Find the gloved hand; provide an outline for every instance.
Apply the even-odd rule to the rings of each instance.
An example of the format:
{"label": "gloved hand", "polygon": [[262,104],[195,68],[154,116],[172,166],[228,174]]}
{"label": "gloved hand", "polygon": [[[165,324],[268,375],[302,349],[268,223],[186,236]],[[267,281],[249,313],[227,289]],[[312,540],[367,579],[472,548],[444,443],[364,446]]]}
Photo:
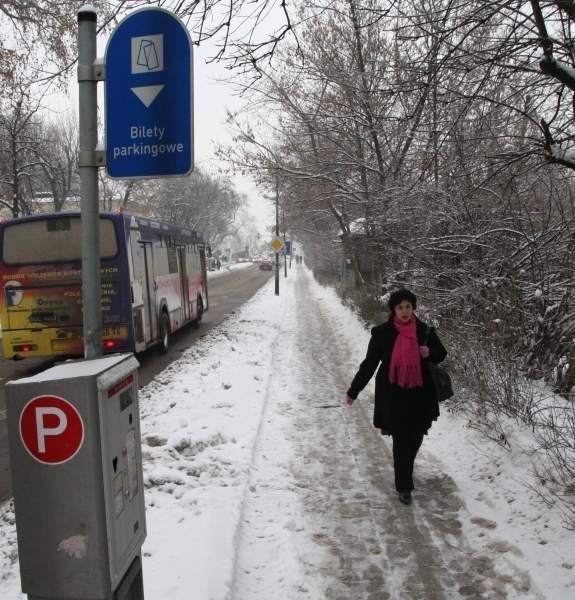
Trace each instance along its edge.
{"label": "gloved hand", "polygon": [[354,402],[354,399],[353,399],[347,395],[346,396],[345,401],[348,406],[352,406]]}
{"label": "gloved hand", "polygon": [[424,358],[428,358],[430,354],[430,351],[428,346],[424,345],[423,346],[419,346],[420,354],[421,357]]}

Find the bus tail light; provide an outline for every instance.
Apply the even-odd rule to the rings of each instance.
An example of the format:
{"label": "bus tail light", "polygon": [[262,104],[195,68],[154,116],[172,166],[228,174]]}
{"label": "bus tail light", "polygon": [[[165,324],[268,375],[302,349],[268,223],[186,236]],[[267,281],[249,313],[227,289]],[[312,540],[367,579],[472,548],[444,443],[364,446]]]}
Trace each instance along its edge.
{"label": "bus tail light", "polygon": [[20,345],[17,345],[13,346],[13,352],[17,352],[26,353],[34,351],[36,351],[38,348],[36,344],[24,344]]}
{"label": "bus tail light", "polygon": [[118,341],[109,339],[104,341],[104,346],[106,349],[110,349],[114,348],[118,345]]}

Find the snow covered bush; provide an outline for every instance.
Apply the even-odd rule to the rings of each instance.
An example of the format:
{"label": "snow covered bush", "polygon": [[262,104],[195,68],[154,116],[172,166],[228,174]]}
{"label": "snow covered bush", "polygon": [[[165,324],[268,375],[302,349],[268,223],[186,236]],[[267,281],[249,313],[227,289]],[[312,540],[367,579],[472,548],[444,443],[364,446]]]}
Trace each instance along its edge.
{"label": "snow covered bush", "polygon": [[575,404],[558,396],[548,399],[533,416],[534,432],[539,445],[539,458],[536,470],[537,476],[541,484],[540,493],[547,502],[557,502],[562,508],[567,526],[575,531]]}

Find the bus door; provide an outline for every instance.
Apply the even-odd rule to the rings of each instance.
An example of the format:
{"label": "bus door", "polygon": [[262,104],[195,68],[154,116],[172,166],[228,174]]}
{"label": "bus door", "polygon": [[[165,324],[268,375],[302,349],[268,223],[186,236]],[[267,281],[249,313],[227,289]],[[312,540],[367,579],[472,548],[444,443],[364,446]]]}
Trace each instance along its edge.
{"label": "bus door", "polygon": [[130,244],[133,271],[131,284],[132,288],[132,306],[134,322],[136,344],[149,343],[154,339],[155,296],[153,271],[152,250],[152,243],[140,241],[139,229],[131,227]]}
{"label": "bus door", "polygon": [[204,301],[204,310],[207,310],[209,305],[207,282],[206,252],[206,247],[201,245],[199,249],[200,255],[200,268],[202,276],[202,285],[205,298]]}
{"label": "bus door", "polygon": [[183,320],[186,321],[190,319],[190,311],[189,294],[188,279],[186,259],[186,246],[177,246],[181,293],[181,302],[183,309]]}
{"label": "bus door", "polygon": [[150,339],[155,339],[157,336],[157,327],[156,318],[157,314],[156,307],[156,300],[155,281],[153,265],[153,255],[152,242],[146,242],[140,241],[139,244],[143,252],[145,276],[145,286],[146,294],[145,311],[147,314],[148,329],[150,333]]}

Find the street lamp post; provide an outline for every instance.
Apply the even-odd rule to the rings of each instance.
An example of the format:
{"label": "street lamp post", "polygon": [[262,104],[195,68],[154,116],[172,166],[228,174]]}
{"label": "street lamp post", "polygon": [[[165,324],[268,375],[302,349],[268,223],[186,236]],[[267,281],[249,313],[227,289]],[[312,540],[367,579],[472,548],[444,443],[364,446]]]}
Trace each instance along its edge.
{"label": "street lamp post", "polygon": [[102,356],[101,278],[100,261],[98,176],[98,169],[95,152],[98,140],[97,117],[98,113],[97,100],[97,79],[91,71],[96,58],[97,43],[96,36],[96,14],[93,8],[87,5],[78,11],[78,62],[79,126],[79,170],[81,193],[82,268],[84,353],[87,360]]}
{"label": "street lamp post", "polygon": [[[276,196],[275,200],[276,218],[276,237],[279,238],[279,184],[276,178]],[[275,295],[279,295],[279,252],[276,252],[275,271]]]}
{"label": "street lamp post", "polygon": [[287,252],[286,241],[285,220],[285,213],[286,212],[282,211],[282,222],[283,236],[283,240],[284,246],[283,244],[284,266],[284,278],[287,278]]}

